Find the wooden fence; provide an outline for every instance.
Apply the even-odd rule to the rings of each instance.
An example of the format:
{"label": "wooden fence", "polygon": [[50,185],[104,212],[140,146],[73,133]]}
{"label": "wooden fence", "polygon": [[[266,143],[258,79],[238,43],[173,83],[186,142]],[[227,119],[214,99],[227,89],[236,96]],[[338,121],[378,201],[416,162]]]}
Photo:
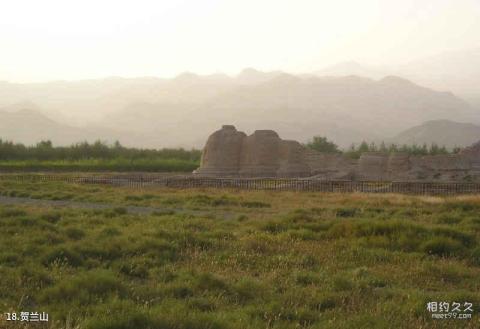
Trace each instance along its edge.
{"label": "wooden fence", "polygon": [[12,180],[44,182],[52,181],[83,184],[93,184],[136,187],[158,186],[184,189],[189,188],[214,188],[252,190],[293,191],[328,192],[348,193],[352,192],[375,193],[394,193],[424,195],[447,195],[480,194],[480,183],[456,182],[398,182],[376,181],[325,181],[309,179],[254,178],[205,178],[189,176],[182,176],[170,177],[163,175],[114,175],[108,176],[86,175],[67,175],[57,174],[53,175],[43,174],[18,174],[0,175],[0,180]]}

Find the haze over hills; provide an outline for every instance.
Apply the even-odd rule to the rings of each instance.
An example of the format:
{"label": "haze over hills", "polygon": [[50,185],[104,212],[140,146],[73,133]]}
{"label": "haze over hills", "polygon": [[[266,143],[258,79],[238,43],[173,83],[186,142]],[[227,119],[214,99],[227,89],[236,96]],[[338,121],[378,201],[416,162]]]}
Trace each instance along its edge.
{"label": "haze over hills", "polygon": [[337,76],[358,75],[375,79],[381,78],[388,75],[397,75],[413,81],[423,86],[435,89],[441,91],[450,91],[472,103],[480,110],[480,47],[459,51],[444,52],[430,57],[423,58],[400,65],[394,66],[371,66],[352,61],[339,63],[325,68],[315,73],[323,77],[324,75]]}
{"label": "haze over hills", "polygon": [[[26,145],[33,145],[41,141],[50,140],[56,145],[69,145],[85,141],[92,142],[100,140],[110,143],[120,140],[125,137],[125,133],[104,127],[91,126],[82,128],[70,126],[53,120],[36,110],[21,109],[15,112],[0,111],[0,139],[9,141],[20,142]],[[143,142],[143,136],[138,134],[130,133],[128,139],[131,145],[141,145]]]}
{"label": "haze over hills", "polygon": [[[120,112],[111,113],[102,124],[118,129],[127,125],[134,131],[164,131],[167,140],[169,131],[175,130],[175,140],[190,145],[201,146],[208,133],[225,123],[232,123],[247,131],[269,128],[277,130],[283,137],[304,141],[315,135],[325,135],[342,146],[347,146],[353,142],[365,139],[369,140],[385,138],[427,120],[440,119],[457,119],[480,122],[478,115],[462,100],[449,93],[440,93],[416,85],[406,80],[396,77],[387,77],[379,81],[351,76],[339,78],[300,77],[282,73],[263,83],[232,86],[203,102],[191,103],[142,103],[134,104]],[[204,135],[197,135],[198,126]],[[201,86],[203,82],[200,80],[196,82]]]}
{"label": "haze over hills", "polygon": [[425,142],[428,146],[435,142],[438,145],[443,145],[450,149],[459,146],[467,146],[479,141],[480,139],[480,125],[476,125],[469,123],[461,123],[448,120],[432,120],[406,130],[402,132],[390,139],[386,140],[386,142],[391,143],[412,145],[413,144],[423,145]]}
{"label": "haze over hills", "polygon": [[462,51],[447,52],[414,61],[396,68],[396,74],[400,74],[420,84],[439,90],[447,90],[465,97],[480,96],[480,47]]}
{"label": "haze over hills", "polygon": [[[399,77],[390,76],[377,80],[355,76],[333,77],[318,77],[311,75],[293,75],[280,72],[263,72],[247,68],[236,77],[219,74],[201,76],[187,72],[172,79],[145,78],[131,79],[113,78],[72,82],[56,82],[41,84],[0,84],[0,108],[8,110],[0,113],[0,137],[30,144],[43,139],[52,139],[55,143],[66,144],[79,141],[101,139],[109,141],[119,140],[123,145],[143,147],[202,147],[209,134],[224,124],[234,124],[240,129],[248,132],[258,129],[275,129],[284,137],[304,142],[316,135],[326,136],[343,147],[364,140],[383,140],[428,120],[449,120],[480,123],[480,114],[464,101],[451,93],[434,91]],[[35,111],[23,111],[17,114],[7,113],[21,108],[35,108]]]}
{"label": "haze over hills", "polygon": [[14,106],[28,102],[35,104],[36,108],[41,108],[44,112],[55,116],[60,112],[68,123],[78,124],[87,123],[98,120],[109,112],[118,110],[139,98],[149,97],[153,87],[162,84],[163,80],[156,78],[138,78],[134,79],[114,78],[95,80],[69,81],[57,81],[45,83],[29,83],[25,84],[0,82],[0,109]]}
{"label": "haze over hills", "polygon": [[30,110],[25,109],[14,112],[10,112],[0,111],[0,137],[4,140],[11,140],[24,143],[29,145],[34,144],[42,140],[50,139],[57,143],[65,143],[82,140],[86,138],[86,134],[78,128],[69,127],[58,123],[46,117],[36,110]]}
{"label": "haze over hills", "polygon": [[380,79],[393,73],[389,69],[377,67],[361,64],[355,61],[345,61],[324,68],[314,73],[318,76],[334,76],[338,77],[349,76],[359,76],[374,79]]}

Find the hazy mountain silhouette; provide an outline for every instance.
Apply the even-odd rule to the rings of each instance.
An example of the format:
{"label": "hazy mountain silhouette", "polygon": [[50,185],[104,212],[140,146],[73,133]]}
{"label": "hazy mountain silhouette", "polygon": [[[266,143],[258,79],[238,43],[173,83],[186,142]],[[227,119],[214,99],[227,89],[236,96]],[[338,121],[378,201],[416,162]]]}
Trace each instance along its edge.
{"label": "hazy mountain silhouette", "polygon": [[280,75],[284,74],[284,73],[280,71],[266,72],[262,72],[252,68],[246,68],[239,73],[236,78],[236,81],[242,84],[249,84],[253,85],[266,82]]}
{"label": "hazy mountain silhouette", "polygon": [[388,70],[386,71],[382,70],[384,69],[367,66],[354,61],[349,61],[345,62],[341,62],[327,67],[314,73],[318,76],[352,76],[350,75],[365,77],[373,79],[380,79],[392,73]]}
{"label": "hazy mountain silhouette", "polygon": [[468,146],[480,140],[480,125],[476,125],[468,123],[461,123],[448,120],[435,120],[431,121],[428,121],[420,125],[413,127],[402,132],[388,141],[391,142],[401,144],[417,144],[421,145],[425,143],[429,145],[432,143],[436,143],[439,145],[444,145],[450,148],[457,146],[463,147]]}
{"label": "hazy mountain silhouette", "polygon": [[391,136],[420,122],[436,119],[456,119],[480,121],[471,108],[462,100],[449,93],[442,93],[418,86],[407,80],[396,77],[387,77],[378,81],[358,77],[328,78],[303,78],[286,74],[278,74],[274,78],[262,83],[251,85],[231,86],[202,102],[188,103],[172,102],[132,104],[121,111],[109,115],[104,124],[117,129],[127,126],[134,131],[157,131],[162,133],[165,139],[169,139],[170,132],[174,130],[175,140],[184,144],[192,143],[196,146],[201,146],[207,133],[225,123],[232,123],[247,131],[264,128],[276,129],[285,137],[304,141],[315,135],[325,135],[344,146],[362,139],[370,139]]}
{"label": "hazy mountain silhouette", "polygon": [[247,68],[235,77],[218,74],[203,76],[190,73],[184,73],[172,79],[142,78],[134,79],[113,78],[72,82],[54,82],[42,84],[18,84],[0,83],[0,109],[24,102],[31,102],[33,107],[41,109],[44,117],[37,111],[23,115],[4,112],[0,114],[0,137],[31,143],[43,139],[51,139],[62,144],[85,140],[101,139],[110,141],[117,140],[126,145],[148,147],[202,147],[210,132],[226,123],[230,123],[247,132],[256,129],[276,129],[283,137],[304,141],[315,135],[327,136],[342,146],[365,139],[370,140],[385,139],[424,121],[440,119],[480,123],[479,115],[465,102],[451,93],[435,91],[418,85],[408,80],[393,76],[377,80],[355,76],[335,77],[298,76],[279,72],[263,72]]}
{"label": "hazy mountain silhouette", "polygon": [[4,140],[11,140],[28,144],[34,144],[40,141],[49,139],[58,143],[79,141],[85,139],[86,135],[79,129],[59,124],[38,112],[39,111],[23,109],[15,112],[0,112],[0,137]]}
{"label": "hazy mountain silhouette", "polygon": [[480,96],[480,47],[478,48],[461,51],[447,52],[408,63],[397,68],[397,73],[409,78],[423,85],[440,90],[448,90],[463,96]]}
{"label": "hazy mountain silhouette", "polygon": [[111,143],[122,139],[131,145],[141,145],[142,135],[130,134],[126,139],[124,133],[103,127],[93,127],[79,128],[59,123],[47,117],[36,110],[23,109],[15,112],[0,111],[0,139],[29,145],[33,145],[43,140],[48,140],[52,141],[54,145],[69,145],[84,141],[92,142],[100,140]]}
{"label": "hazy mountain silhouette", "polygon": [[450,91],[464,98],[473,104],[480,110],[480,47],[461,51],[444,52],[427,58],[422,58],[402,65],[386,67],[372,67],[354,62],[344,62],[333,65],[316,72],[317,75],[343,76],[356,75],[377,79],[389,75],[397,75],[411,80],[421,85],[441,91]]}

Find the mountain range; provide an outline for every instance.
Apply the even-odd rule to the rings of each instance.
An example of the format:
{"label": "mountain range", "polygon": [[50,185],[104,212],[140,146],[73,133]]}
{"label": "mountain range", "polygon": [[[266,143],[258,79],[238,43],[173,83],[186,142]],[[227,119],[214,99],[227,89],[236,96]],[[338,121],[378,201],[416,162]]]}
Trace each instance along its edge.
{"label": "mountain range", "polygon": [[[342,76],[293,75],[278,71],[263,72],[252,69],[246,69],[235,77],[219,74],[202,76],[187,72],[171,79],[147,78],[128,79],[116,78],[70,82],[57,81],[48,83],[20,84],[0,82],[0,138],[31,144],[48,138],[56,144],[69,144],[80,141],[101,139],[110,142],[117,140],[128,146],[161,148],[166,147],[202,147],[209,134],[224,124],[233,124],[243,131],[250,132],[256,129],[274,129],[284,138],[293,139],[304,142],[316,135],[325,136],[343,147],[366,140],[385,140],[403,137],[403,132],[426,121],[443,120],[480,124],[480,113],[472,105],[450,92],[441,92],[421,86],[409,80],[396,76],[388,76],[374,79],[352,75]],[[451,144],[463,146],[468,140],[459,135]],[[351,64],[351,68],[359,67]]]}
{"label": "mountain range", "polygon": [[[117,131],[103,127],[86,127],[80,128],[57,122],[36,110],[23,109],[13,112],[0,111],[0,139],[9,141],[20,142],[26,145],[33,145],[43,140],[50,140],[56,145],[69,145],[84,141],[93,142],[97,140],[102,140],[112,143],[117,140],[119,140],[124,136],[123,132]],[[128,137],[140,145],[141,136],[132,134]]]}
{"label": "mountain range", "polygon": [[461,123],[448,120],[432,120],[406,130],[397,135],[392,138],[386,140],[386,142],[402,145],[404,144],[411,145],[415,144],[419,145],[436,143],[438,145],[443,145],[451,149],[457,146],[461,147],[470,145],[480,140],[480,125],[476,125],[469,123]]}
{"label": "mountain range", "polygon": [[354,61],[347,61],[323,68],[315,73],[321,76],[334,76],[357,75],[377,79],[390,75],[397,75],[416,82],[421,85],[441,91],[449,91],[473,103],[480,110],[480,47],[457,51],[448,51],[402,64],[386,66],[375,66],[362,64]]}

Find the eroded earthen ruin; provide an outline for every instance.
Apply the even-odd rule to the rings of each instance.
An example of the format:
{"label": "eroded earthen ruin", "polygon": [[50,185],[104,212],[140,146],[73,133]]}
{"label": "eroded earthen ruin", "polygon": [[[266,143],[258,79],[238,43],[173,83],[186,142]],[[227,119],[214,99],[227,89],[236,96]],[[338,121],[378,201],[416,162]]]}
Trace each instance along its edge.
{"label": "eroded earthen ruin", "polygon": [[362,154],[358,160],[348,158],[340,154],[323,153],[308,149],[296,141],[282,140],[274,130],[258,130],[248,136],[231,125],[226,125],[209,137],[202,154],[201,165],[193,174],[200,176],[215,177],[310,177],[318,179],[355,180],[394,180],[413,181],[418,180],[467,181],[480,180],[480,142],[473,145],[454,155],[414,156],[401,153],[388,154],[373,152]]}

